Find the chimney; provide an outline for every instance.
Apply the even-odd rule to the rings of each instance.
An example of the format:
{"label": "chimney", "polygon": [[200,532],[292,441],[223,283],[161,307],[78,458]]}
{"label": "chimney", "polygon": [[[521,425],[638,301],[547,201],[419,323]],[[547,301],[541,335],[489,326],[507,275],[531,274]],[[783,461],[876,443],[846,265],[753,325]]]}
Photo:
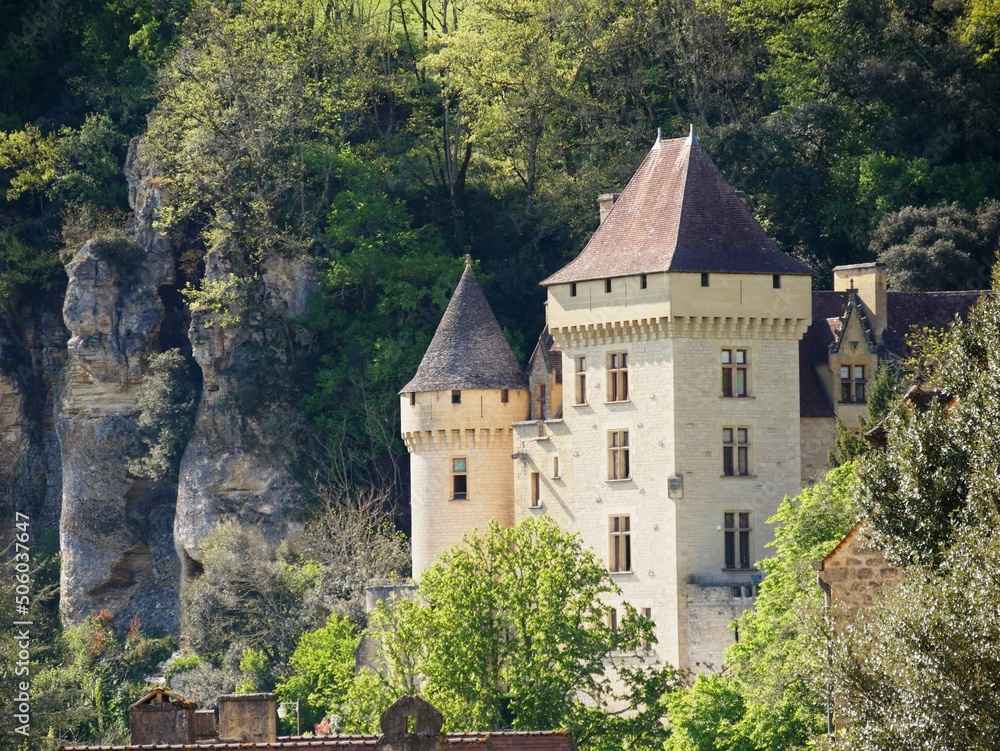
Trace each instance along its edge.
{"label": "chimney", "polygon": [[620,196],[620,193],[608,193],[599,195],[598,201],[600,212],[600,222],[602,225],[608,215],[611,211],[614,205]]}
{"label": "chimney", "polygon": [[873,262],[834,267],[833,271],[834,277],[834,291],[847,291],[853,288],[864,306],[874,331],[876,342],[881,342],[883,333],[887,327],[887,268],[885,264]]}
{"label": "chimney", "polygon": [[219,727],[219,737],[221,741],[238,742],[275,742],[277,735],[277,708],[276,695],[272,693],[224,695],[218,697]]}

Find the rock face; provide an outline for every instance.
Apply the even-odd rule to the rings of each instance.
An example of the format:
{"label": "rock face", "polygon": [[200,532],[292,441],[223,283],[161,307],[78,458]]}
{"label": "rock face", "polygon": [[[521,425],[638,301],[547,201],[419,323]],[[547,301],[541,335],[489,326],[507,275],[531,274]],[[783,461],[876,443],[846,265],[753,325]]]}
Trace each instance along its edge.
{"label": "rock face", "polygon": [[[186,449],[180,467],[174,539],[185,577],[195,576],[200,571],[201,543],[224,518],[259,526],[270,541],[296,536],[301,530],[298,512],[305,506],[304,492],[287,468],[287,406],[271,401],[265,393],[258,398],[256,381],[265,378],[281,353],[269,349],[267,329],[269,324],[288,322],[306,312],[306,300],[317,284],[313,259],[303,256],[276,256],[267,260],[261,276],[263,306],[268,314],[235,309],[239,322],[223,324],[220,315],[207,310],[193,310],[189,335],[193,355],[203,371],[203,389],[193,436]],[[226,279],[230,273],[222,252],[213,249],[206,257],[206,282]]]}
{"label": "rock face", "polygon": [[4,509],[4,522],[13,520],[13,508],[28,515],[36,538],[43,530],[55,527],[58,523],[61,500],[61,460],[52,420],[53,408],[52,400],[59,372],[65,360],[66,331],[61,318],[55,310],[35,305],[28,305],[7,316],[0,315],[0,450],[0,508]]}
{"label": "rock face", "polygon": [[67,265],[68,285],[63,310],[64,323],[69,330],[68,357],[56,422],[62,457],[63,498],[60,537],[62,552],[61,608],[64,620],[71,624],[105,608],[122,621],[139,614],[144,626],[173,631],[177,628],[177,588],[179,573],[171,537],[175,497],[172,488],[152,487],[128,474],[128,464],[139,448],[136,401],[138,382],[146,372],[149,355],[159,350],[166,309],[160,293],[175,282],[175,254],[168,239],[153,229],[153,216],[162,199],[158,186],[137,173],[137,157],[133,146],[126,171],[130,181],[129,198],[135,213],[128,238],[87,242]]}

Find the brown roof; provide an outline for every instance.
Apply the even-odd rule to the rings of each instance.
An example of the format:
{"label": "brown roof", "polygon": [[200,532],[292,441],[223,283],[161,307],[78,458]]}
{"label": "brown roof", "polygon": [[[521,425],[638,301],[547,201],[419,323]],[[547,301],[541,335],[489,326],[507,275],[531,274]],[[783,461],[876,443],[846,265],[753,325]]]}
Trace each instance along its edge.
{"label": "brown roof", "polygon": [[399,393],[403,393],[460,389],[526,389],[528,385],[526,376],[517,361],[488,303],[471,267],[471,259],[467,256],[466,268],[414,378]]}
{"label": "brown roof", "polygon": [[779,250],[750,213],[743,201],[728,184],[693,134],[687,138],[657,141],[609,213],[576,259],[541,283],[543,286],[588,280],[667,271],[695,272],[770,273],[812,275],[810,268]]}
{"label": "brown roof", "polygon": [[[817,291],[812,294],[812,323],[799,345],[800,359],[800,417],[834,417],[833,408],[813,366],[828,361],[829,347],[838,340],[842,326],[842,320],[850,299],[850,292]],[[878,345],[880,358],[898,357],[907,354],[906,337],[914,327],[944,327],[957,317],[965,319],[982,292],[974,291],[904,293],[891,291],[887,293],[887,329]]]}

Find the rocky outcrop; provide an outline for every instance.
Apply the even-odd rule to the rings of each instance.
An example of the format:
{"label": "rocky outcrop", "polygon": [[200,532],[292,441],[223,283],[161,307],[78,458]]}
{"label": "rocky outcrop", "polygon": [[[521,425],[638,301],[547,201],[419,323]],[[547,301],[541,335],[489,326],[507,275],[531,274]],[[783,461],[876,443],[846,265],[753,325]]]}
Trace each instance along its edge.
{"label": "rocky outcrop", "polygon": [[129,198],[135,213],[127,236],[91,240],[81,247],[67,266],[68,284],[63,310],[64,323],[69,330],[68,357],[56,419],[62,459],[62,515],[59,528],[62,553],[61,609],[65,621],[73,623],[105,608],[123,621],[138,614],[146,627],[174,631],[177,626],[177,590],[179,571],[171,540],[175,498],[173,487],[153,487],[129,474],[128,465],[139,449],[136,396],[140,379],[146,372],[149,355],[159,350],[166,309],[160,293],[175,283],[175,253],[170,241],[154,228],[153,217],[163,198],[157,183],[138,174],[136,148],[132,146],[126,171],[130,184]]}
{"label": "rocky outcrop", "polygon": [[[36,542],[43,531],[57,526],[61,503],[61,466],[59,448],[53,425],[53,399],[60,370],[64,362],[67,334],[60,315],[40,301],[0,315],[0,508],[16,510],[29,515]],[[9,523],[13,518],[13,510],[4,514],[4,520]]]}
{"label": "rocky outcrop", "polygon": [[[174,538],[186,578],[199,573],[203,541],[224,518],[258,526],[272,542],[297,536],[301,529],[299,514],[305,503],[304,491],[289,471],[289,407],[259,383],[268,380],[269,372],[280,364],[281,354],[267,328],[286,326],[305,313],[307,298],[316,287],[315,261],[307,256],[273,256],[266,261],[259,280],[253,283],[264,287],[253,292],[256,305],[239,304],[229,311],[227,323],[220,314],[207,309],[193,310],[189,335],[193,355],[203,372],[203,390],[193,435],[181,461]],[[205,282],[212,283],[231,277],[222,248],[207,253]],[[280,342],[287,332],[275,337]]]}

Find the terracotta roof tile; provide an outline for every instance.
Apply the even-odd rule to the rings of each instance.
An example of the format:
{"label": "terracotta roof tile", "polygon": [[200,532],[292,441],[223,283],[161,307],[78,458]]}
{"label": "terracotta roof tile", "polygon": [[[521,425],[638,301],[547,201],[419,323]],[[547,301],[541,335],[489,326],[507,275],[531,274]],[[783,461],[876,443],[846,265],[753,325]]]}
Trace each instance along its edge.
{"label": "terracotta roof tile", "polygon": [[728,184],[703,148],[692,135],[687,138],[657,141],[610,212],[577,258],[543,282],[543,286],[579,281],[667,271],[698,272],[768,273],[812,275],[810,268],[779,250],[756,221],[742,200]]}
{"label": "terracotta roof tile", "polygon": [[500,327],[471,268],[471,261],[467,258],[467,265],[415,376],[399,393],[403,393],[457,389],[527,389],[527,379],[504,336]]}

